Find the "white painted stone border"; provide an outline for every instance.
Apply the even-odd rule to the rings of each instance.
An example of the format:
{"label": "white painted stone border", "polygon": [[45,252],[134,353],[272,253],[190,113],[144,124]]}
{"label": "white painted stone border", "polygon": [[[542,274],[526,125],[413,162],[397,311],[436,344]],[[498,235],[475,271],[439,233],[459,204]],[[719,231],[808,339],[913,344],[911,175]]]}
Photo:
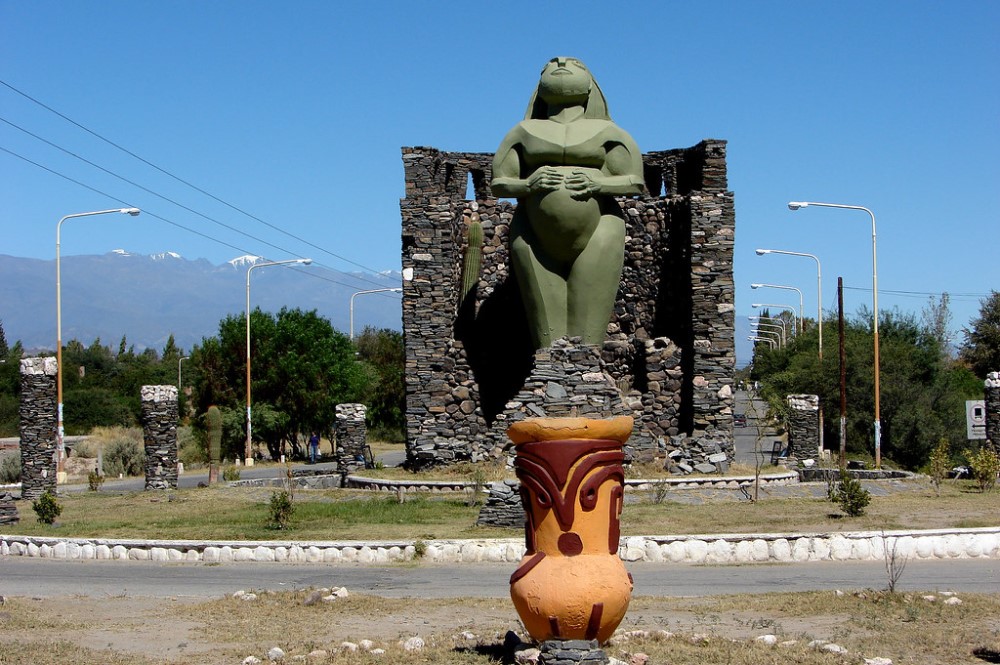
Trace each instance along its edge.
{"label": "white painted stone border", "polygon": [[[495,562],[516,563],[526,550],[522,539],[486,539],[377,542],[351,541],[168,541],[37,537],[0,534],[0,556],[22,556],[64,559],[146,560],[169,562],[259,562],[384,564],[418,559],[436,563]],[[1000,526],[987,528],[914,531],[862,532],[799,534],[726,534],[670,536],[632,536],[622,538],[619,552],[623,560],[687,564],[736,564],[866,560],[883,560],[886,542],[896,545],[897,556],[910,560],[933,559],[1000,558]]]}

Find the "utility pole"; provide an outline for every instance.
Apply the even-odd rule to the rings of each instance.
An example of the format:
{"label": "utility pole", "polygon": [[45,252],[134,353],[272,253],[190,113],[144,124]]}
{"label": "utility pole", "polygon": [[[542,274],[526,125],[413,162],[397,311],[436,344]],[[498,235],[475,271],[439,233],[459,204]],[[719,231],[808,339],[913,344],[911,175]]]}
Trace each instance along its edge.
{"label": "utility pole", "polygon": [[846,415],[847,411],[846,392],[846,360],[843,303],[843,282],[842,277],[838,277],[838,326],[839,348],[840,392],[840,420],[839,461],[841,469],[846,468]]}

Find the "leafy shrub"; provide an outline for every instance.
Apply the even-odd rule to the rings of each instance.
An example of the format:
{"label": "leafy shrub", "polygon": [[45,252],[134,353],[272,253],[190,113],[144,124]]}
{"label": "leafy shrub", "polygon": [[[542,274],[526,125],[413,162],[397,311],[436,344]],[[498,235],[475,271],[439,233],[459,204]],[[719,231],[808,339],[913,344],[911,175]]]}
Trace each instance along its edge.
{"label": "leafy shrub", "polygon": [[15,451],[0,455],[0,484],[11,484],[20,482],[21,476],[21,466],[20,453]]}
{"label": "leafy shrub", "polygon": [[198,465],[207,463],[207,455],[204,441],[200,439],[192,427],[187,426],[177,427],[178,461],[184,464],[186,468],[192,468]]}
{"label": "leafy shrub", "polygon": [[72,452],[72,456],[81,458],[94,459],[99,455],[97,454],[98,446],[89,438],[75,442],[71,446]]}
{"label": "leafy shrub", "polygon": [[37,516],[38,522],[46,524],[53,524],[62,511],[62,507],[55,498],[49,491],[44,491],[37,501],[32,502],[32,507]]}
{"label": "leafy shrub", "polygon": [[239,468],[232,466],[228,466],[222,471],[223,480],[228,481],[236,481],[240,479],[241,475]]}
{"label": "leafy shrub", "polygon": [[88,486],[90,491],[98,491],[104,483],[105,477],[97,471],[90,471],[88,474]]}
{"label": "leafy shrub", "polygon": [[854,517],[862,516],[871,499],[870,493],[864,489],[860,481],[849,475],[846,469],[841,467],[839,480],[832,485],[829,490],[830,499],[839,505],[842,511],[849,516]]}
{"label": "leafy shrub", "polygon": [[145,453],[140,430],[118,428],[118,434],[104,445],[103,466],[106,475],[116,476],[120,475],[129,476],[138,476],[144,474]]}
{"label": "leafy shrub", "polygon": [[939,491],[940,485],[946,476],[951,465],[948,438],[942,437],[939,442],[938,446],[931,452],[929,463],[929,474],[936,491]]}
{"label": "leafy shrub", "polygon": [[990,491],[995,485],[997,481],[997,477],[1000,472],[1000,459],[996,452],[985,446],[983,446],[975,453],[968,455],[969,466],[973,477],[982,492]]}
{"label": "leafy shrub", "polygon": [[294,511],[294,506],[291,494],[285,490],[280,490],[272,493],[269,505],[270,527],[276,529],[284,529],[288,527],[292,515]]}

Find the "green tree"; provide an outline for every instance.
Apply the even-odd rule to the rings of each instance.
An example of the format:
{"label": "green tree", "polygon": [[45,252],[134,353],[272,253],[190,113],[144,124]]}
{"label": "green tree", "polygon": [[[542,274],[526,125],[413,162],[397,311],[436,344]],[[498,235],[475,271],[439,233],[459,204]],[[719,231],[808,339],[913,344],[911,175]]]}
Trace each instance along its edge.
{"label": "green tree", "polygon": [[[908,468],[919,468],[926,463],[931,451],[941,438],[947,438],[954,450],[965,449],[964,400],[981,396],[981,385],[969,371],[948,358],[934,329],[919,325],[914,316],[892,310],[882,312],[880,319],[880,412],[882,427],[881,445],[884,456]],[[825,353],[822,363],[818,360],[816,332],[813,328],[793,339],[785,349],[768,350],[756,347],[751,378],[761,382],[763,394],[775,412],[784,413],[786,395],[797,393],[817,394],[827,416],[824,421],[825,441],[838,441],[840,419],[831,415],[839,413],[839,359],[837,353]],[[870,312],[863,309],[855,319],[845,322],[845,351],[847,367],[847,445],[853,451],[874,451],[874,403],[873,332]],[[826,328],[836,330],[835,322],[831,321]]]}
{"label": "green tree", "polygon": [[[367,376],[355,358],[350,340],[314,311],[284,308],[276,315],[254,310],[251,314],[251,359],[254,438],[267,444],[270,454],[276,457],[287,444],[298,449],[298,434],[312,430],[329,431],[334,421],[336,404],[358,400],[365,392]],[[245,350],[246,318],[242,315],[225,317],[220,323],[218,337],[205,339],[192,353],[192,362],[200,367],[195,383],[199,411],[204,411],[210,403],[236,410],[246,405]]]}
{"label": "green tree", "polygon": [[405,356],[402,333],[388,329],[377,329],[367,326],[356,341],[359,356],[370,379],[362,401],[368,406],[367,419],[373,435],[389,441],[400,442],[404,440],[405,389],[404,382]]}
{"label": "green tree", "polygon": [[960,358],[969,365],[978,378],[984,379],[989,372],[1000,371],[1000,292],[991,291],[990,295],[981,302],[979,316],[971,321],[971,328],[963,328],[965,340],[961,349]]}

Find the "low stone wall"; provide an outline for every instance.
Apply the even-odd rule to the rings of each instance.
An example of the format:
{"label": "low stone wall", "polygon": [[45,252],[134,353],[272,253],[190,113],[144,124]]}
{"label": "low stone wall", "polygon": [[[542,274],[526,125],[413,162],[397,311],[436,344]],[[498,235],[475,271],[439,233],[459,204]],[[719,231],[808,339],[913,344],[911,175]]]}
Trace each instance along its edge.
{"label": "low stone wall", "polygon": [[[915,478],[917,474],[910,472],[898,470],[876,470],[852,469],[847,471],[850,477],[860,480],[873,480],[904,479]],[[802,468],[797,471],[802,482],[818,482],[834,480],[840,480],[840,470],[833,468],[817,468]]]}
{"label": "low stone wall", "polygon": [[9,493],[0,493],[0,525],[7,524],[15,524],[19,522],[19,516],[14,499],[13,495]]}
{"label": "low stone wall", "polygon": [[[400,561],[420,560],[437,563],[502,562],[512,564],[520,561],[525,552],[524,539],[500,539],[370,542],[221,541],[162,541],[60,538],[8,535],[0,534],[0,556],[24,556],[46,558],[209,562],[256,562],[385,564]],[[886,544],[895,545],[897,556],[912,560],[984,558],[1000,560],[1000,527],[974,529],[806,534],[733,534],[666,536],[634,536],[621,539],[619,554],[623,560],[684,564],[720,564],[785,563],[862,560],[883,560]]]}

